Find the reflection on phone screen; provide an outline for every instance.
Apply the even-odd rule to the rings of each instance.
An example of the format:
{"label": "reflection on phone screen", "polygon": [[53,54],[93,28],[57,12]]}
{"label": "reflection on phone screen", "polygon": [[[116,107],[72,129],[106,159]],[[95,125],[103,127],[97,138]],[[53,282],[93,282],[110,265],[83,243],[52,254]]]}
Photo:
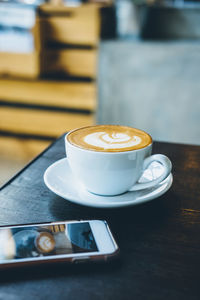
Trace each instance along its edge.
{"label": "reflection on phone screen", "polygon": [[21,259],[35,257],[69,254],[77,253],[94,252],[98,251],[98,250],[89,222],[75,223],[40,226],[36,226],[11,228],[4,228],[0,229],[0,260],[4,260]]}

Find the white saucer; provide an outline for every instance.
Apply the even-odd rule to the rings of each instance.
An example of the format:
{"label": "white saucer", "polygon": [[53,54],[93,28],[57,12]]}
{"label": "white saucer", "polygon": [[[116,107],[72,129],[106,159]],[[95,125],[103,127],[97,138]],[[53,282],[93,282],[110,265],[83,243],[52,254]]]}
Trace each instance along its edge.
{"label": "white saucer", "polygon": [[[162,182],[155,187],[138,191],[128,191],[127,193],[115,196],[99,196],[91,193],[86,190],[82,184],[75,179],[68,164],[67,158],[65,158],[55,162],[55,163],[48,167],[44,174],[44,181],[47,187],[56,194],[60,196],[65,199],[77,204],[93,207],[104,208],[109,208],[122,207],[127,206],[136,205],[152,200],[162,195],[171,187],[173,179],[172,174],[171,174]],[[148,169],[142,177],[140,181],[144,182],[149,180]],[[156,168],[154,166],[154,172],[157,168],[159,174],[161,169],[158,165]]]}

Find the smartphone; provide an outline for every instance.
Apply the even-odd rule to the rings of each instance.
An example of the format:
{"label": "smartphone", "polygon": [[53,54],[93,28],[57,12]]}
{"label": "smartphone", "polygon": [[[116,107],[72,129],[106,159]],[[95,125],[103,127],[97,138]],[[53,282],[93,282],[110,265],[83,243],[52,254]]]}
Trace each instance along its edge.
{"label": "smartphone", "polygon": [[98,220],[89,220],[87,221],[68,221],[39,224],[34,224],[15,226],[6,226],[0,227],[0,268],[3,267],[27,265],[39,263],[68,262],[74,263],[90,261],[105,261],[117,255],[119,251],[119,249],[115,241],[106,221]]}

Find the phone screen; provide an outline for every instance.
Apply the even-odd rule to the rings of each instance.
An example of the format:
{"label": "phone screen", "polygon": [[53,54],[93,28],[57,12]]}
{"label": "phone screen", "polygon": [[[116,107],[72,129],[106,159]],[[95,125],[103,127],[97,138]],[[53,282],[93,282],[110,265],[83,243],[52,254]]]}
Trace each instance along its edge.
{"label": "phone screen", "polygon": [[48,256],[52,256],[70,254],[76,253],[99,252],[90,226],[89,222],[80,222],[76,223],[67,223],[51,225],[38,225],[21,227],[1,228],[0,231],[0,262],[19,259],[34,258]]}

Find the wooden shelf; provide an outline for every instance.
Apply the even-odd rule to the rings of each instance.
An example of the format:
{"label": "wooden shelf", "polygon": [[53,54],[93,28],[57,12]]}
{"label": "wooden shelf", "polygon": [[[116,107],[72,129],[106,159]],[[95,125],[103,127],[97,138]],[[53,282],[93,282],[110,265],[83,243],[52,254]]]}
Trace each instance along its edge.
{"label": "wooden shelf", "polygon": [[40,15],[40,21],[41,35],[44,42],[53,42],[69,44],[97,45],[99,40],[100,30],[100,19],[99,6],[91,4],[86,4],[75,7],[65,6],[54,6],[49,4],[45,4],[40,7],[39,11]]}
{"label": "wooden shelf", "polygon": [[87,115],[77,113],[73,113],[50,111],[45,110],[29,109],[23,109],[8,107],[1,107],[0,112],[0,131],[7,131],[15,133],[19,133],[36,134],[47,136],[52,136],[56,137],[63,133],[72,129],[84,126],[92,125],[94,122],[94,118],[93,114]]}
{"label": "wooden shelf", "polygon": [[32,105],[41,105],[58,107],[80,109],[84,109],[88,110],[95,111],[96,107],[96,100],[97,96],[96,85],[94,82],[89,83],[85,82],[56,81],[54,80],[32,80],[6,79],[0,78],[0,104],[1,100],[6,101],[10,103],[16,102],[21,104]]}

